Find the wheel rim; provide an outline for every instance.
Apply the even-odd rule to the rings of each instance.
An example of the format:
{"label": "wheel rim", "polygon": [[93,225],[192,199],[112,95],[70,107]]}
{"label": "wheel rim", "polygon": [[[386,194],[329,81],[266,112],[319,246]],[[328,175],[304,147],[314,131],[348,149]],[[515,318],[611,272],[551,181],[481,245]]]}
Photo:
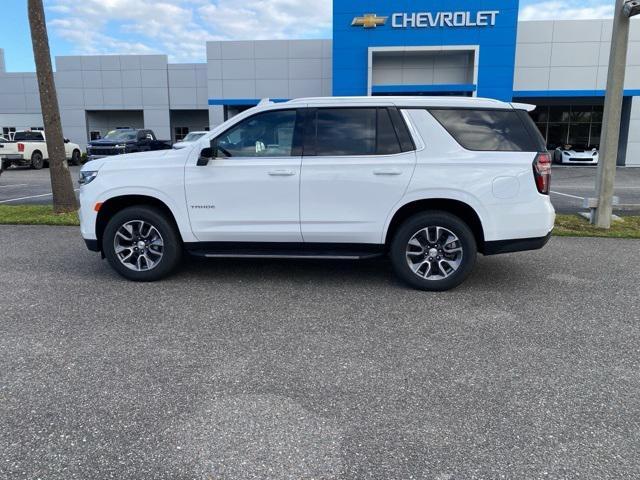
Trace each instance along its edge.
{"label": "wheel rim", "polygon": [[164,246],[163,238],[157,228],[151,224],[142,220],[133,220],[123,224],[117,231],[114,240],[114,250],[117,258],[124,266],[134,271],[140,272],[152,270],[159,264],[163,256]]}
{"label": "wheel rim", "polygon": [[460,239],[450,230],[440,226],[429,226],[418,231],[408,241],[406,249],[406,258],[409,268],[420,278],[428,280],[441,280],[449,277],[459,270],[463,257],[463,249]]}

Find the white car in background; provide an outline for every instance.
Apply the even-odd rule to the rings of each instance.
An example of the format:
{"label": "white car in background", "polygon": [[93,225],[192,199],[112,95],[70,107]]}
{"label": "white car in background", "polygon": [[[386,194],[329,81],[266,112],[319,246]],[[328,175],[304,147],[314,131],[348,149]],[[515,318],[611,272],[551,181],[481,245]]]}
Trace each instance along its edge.
{"label": "white car in background", "polygon": [[554,152],[554,163],[559,164],[588,165],[598,165],[599,153],[596,148],[589,148],[582,146],[565,145],[562,147],[558,147]]}
{"label": "white car in background", "polygon": [[173,149],[182,149],[194,144],[195,142],[203,136],[210,132],[204,131],[195,131],[187,134],[183,140],[173,144]]}
{"label": "white car in background", "polygon": [[[47,165],[49,159],[46,141],[46,135],[44,131],[32,130],[14,132],[13,141],[5,142],[0,142],[0,162],[5,170],[11,165],[22,166],[29,166],[34,169],[40,169]],[[71,142],[65,138],[64,141],[65,154],[69,165],[81,165],[81,151],[79,145]]]}

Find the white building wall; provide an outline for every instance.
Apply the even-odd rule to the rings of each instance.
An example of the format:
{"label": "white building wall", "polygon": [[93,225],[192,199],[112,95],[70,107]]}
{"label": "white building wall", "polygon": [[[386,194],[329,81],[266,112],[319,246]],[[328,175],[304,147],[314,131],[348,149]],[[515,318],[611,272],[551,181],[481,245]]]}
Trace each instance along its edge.
{"label": "white building wall", "polygon": [[189,110],[200,109],[207,110],[208,105],[207,78],[207,64],[188,63],[186,64],[168,64],[169,98],[170,108],[173,110]]}
{"label": "white building wall", "polygon": [[626,165],[640,166],[640,96],[633,97],[630,117],[629,134],[626,157]]}
{"label": "white building wall", "polygon": [[[254,101],[263,98],[288,99],[312,96],[330,96],[332,92],[332,40],[269,40],[267,41],[237,41],[207,42],[207,76],[208,98],[217,100],[226,99]],[[223,107],[215,105],[210,107],[210,120],[212,127],[223,121]]]}
{"label": "white building wall", "polygon": [[87,140],[86,111],[115,110],[143,110],[145,127],[154,130],[159,139],[171,139],[169,116],[169,89],[167,59],[167,55],[104,55],[102,56],[65,56],[56,58],[56,84],[65,135],[84,146]]}
{"label": "white building wall", "polygon": [[[562,21],[533,21],[519,22],[518,27],[514,84],[514,90],[516,97],[518,91],[566,90],[604,90],[606,86],[607,68],[609,57],[612,24],[611,20],[564,20]],[[640,20],[632,20],[629,43],[625,89],[640,89]]]}
{"label": "white building wall", "polygon": [[19,130],[43,126],[37,82],[35,73],[7,73],[2,70],[0,72],[0,133],[3,127],[13,127]]}

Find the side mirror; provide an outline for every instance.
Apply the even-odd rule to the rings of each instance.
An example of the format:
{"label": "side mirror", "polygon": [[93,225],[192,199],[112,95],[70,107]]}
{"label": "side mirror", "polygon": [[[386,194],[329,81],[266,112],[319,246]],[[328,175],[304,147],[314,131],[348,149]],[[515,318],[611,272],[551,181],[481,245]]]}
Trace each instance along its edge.
{"label": "side mirror", "polygon": [[64,138],[64,143],[68,143],[71,141],[67,138]]}
{"label": "side mirror", "polygon": [[211,148],[205,148],[201,150],[200,155],[197,161],[197,166],[207,166],[209,162],[212,157],[212,152]]}

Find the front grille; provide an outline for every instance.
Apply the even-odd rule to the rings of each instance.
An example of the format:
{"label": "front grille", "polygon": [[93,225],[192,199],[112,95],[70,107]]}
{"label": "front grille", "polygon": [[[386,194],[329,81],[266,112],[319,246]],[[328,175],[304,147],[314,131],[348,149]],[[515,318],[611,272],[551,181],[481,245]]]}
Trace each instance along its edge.
{"label": "front grille", "polygon": [[575,158],[570,158],[570,161],[581,162],[588,162],[593,161],[593,158],[577,158],[573,157]]}
{"label": "front grille", "polygon": [[99,155],[116,155],[118,152],[118,150],[112,147],[90,147],[90,154]]}

